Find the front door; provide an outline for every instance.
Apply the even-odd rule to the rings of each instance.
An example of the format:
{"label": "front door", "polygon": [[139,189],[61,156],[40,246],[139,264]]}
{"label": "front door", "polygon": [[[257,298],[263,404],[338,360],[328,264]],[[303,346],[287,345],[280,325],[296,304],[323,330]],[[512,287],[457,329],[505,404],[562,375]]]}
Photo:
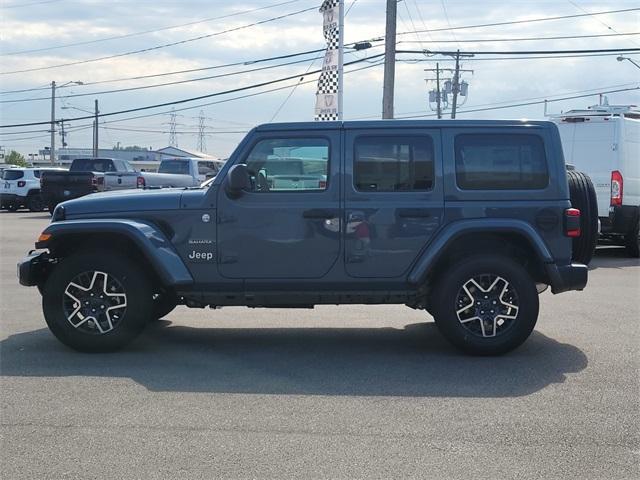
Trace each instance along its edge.
{"label": "front door", "polygon": [[345,268],[348,276],[366,278],[391,278],[406,275],[410,267],[441,224],[444,211],[440,138],[439,129],[404,129],[394,132],[388,129],[382,132],[376,129],[348,130],[345,139],[346,174],[344,178],[345,204]]}
{"label": "front door", "polygon": [[265,132],[257,135],[256,140],[239,155],[237,163],[246,163],[251,177],[251,188],[238,198],[230,198],[222,187],[219,192],[217,204],[218,263],[220,274],[228,278],[259,279],[271,278],[312,279],[323,277],[338,260],[340,249],[340,197],[339,166],[340,130],[312,130],[295,133]]}

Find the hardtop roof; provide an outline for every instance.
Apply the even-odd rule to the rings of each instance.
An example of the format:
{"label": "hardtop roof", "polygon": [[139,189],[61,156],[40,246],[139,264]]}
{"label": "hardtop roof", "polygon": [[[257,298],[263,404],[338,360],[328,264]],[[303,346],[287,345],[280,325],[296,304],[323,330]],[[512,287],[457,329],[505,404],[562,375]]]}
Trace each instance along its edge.
{"label": "hardtop roof", "polygon": [[287,130],[345,129],[370,129],[431,128],[458,128],[473,127],[477,128],[506,127],[548,127],[554,125],[552,121],[546,120],[461,120],[458,119],[454,120],[379,120],[332,122],[294,122],[262,124],[256,127],[256,131]]}

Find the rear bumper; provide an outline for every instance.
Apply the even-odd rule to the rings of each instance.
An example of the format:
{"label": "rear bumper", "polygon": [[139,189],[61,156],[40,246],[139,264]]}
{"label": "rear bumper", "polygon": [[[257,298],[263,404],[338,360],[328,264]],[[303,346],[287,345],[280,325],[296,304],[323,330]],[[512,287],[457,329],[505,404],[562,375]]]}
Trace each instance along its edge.
{"label": "rear bumper", "polygon": [[43,283],[46,278],[47,272],[51,264],[51,261],[47,252],[32,251],[28,255],[18,262],[17,267],[17,274],[19,282],[22,286],[34,286]]}
{"label": "rear bumper", "polygon": [[54,206],[62,202],[73,199],[82,197],[87,195],[91,193],[95,193],[98,189],[86,190],[81,190],[73,189],[69,190],[59,189],[54,190],[42,191],[42,196],[47,204],[50,206]]}
{"label": "rear bumper", "polygon": [[632,231],[640,214],[640,206],[623,205],[622,206],[610,207],[610,212],[608,217],[600,217],[601,225],[601,233],[605,235],[610,234],[619,234],[624,235]]}
{"label": "rear bumper", "polygon": [[548,276],[551,282],[551,287],[552,293],[556,294],[573,290],[583,290],[587,284],[588,276],[588,267],[583,264],[574,263],[566,265],[547,264],[546,267]]}
{"label": "rear bumper", "polygon": [[2,205],[6,205],[18,203],[22,203],[25,201],[25,197],[14,194],[10,194],[2,193],[4,194],[0,194],[0,204]]}

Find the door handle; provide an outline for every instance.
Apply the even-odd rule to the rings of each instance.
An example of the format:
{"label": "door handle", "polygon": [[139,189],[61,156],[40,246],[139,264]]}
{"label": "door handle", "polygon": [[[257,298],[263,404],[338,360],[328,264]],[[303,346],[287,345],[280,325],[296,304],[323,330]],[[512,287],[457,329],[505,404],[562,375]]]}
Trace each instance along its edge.
{"label": "door handle", "polygon": [[310,209],[303,212],[303,217],[309,219],[328,219],[332,218],[337,217],[337,213],[335,210],[327,209]]}
{"label": "door handle", "polygon": [[397,210],[397,215],[402,218],[426,218],[432,216],[430,211],[428,209],[416,208],[402,208]]}

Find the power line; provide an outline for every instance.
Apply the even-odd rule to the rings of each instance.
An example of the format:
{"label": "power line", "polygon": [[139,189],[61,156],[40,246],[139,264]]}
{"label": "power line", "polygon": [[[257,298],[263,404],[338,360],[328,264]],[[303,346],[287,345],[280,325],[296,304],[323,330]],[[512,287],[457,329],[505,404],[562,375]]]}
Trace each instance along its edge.
{"label": "power line", "polygon": [[[593,53],[640,52],[640,48],[620,48],[616,49],[593,49],[571,50],[539,50],[517,51],[468,51],[460,52],[460,54],[479,55],[551,55],[570,54]],[[418,53],[433,55],[454,56],[458,53],[454,51],[414,50],[397,50],[397,53],[407,53],[420,54]]]}
{"label": "power line", "polygon": [[[567,55],[534,56],[510,57],[490,57],[478,58],[474,57],[466,58],[464,62],[493,61],[520,60],[556,59],[576,58],[593,57],[614,56],[618,56],[618,53],[601,53],[597,54],[589,54]],[[442,59],[432,58],[416,58],[412,59],[401,59],[397,61],[408,63],[431,62],[443,61]],[[637,53],[632,53],[631,55],[637,55]]]}
{"label": "power line", "polygon": [[[593,18],[602,25],[606,27],[607,29],[612,31],[616,33],[620,33],[619,32],[609,25],[600,19],[594,16]],[[571,0],[566,0],[577,9],[585,13],[591,17],[591,13],[586,10],[576,3]],[[638,45],[638,43],[634,41],[632,42]]]}
{"label": "power line", "polygon": [[30,3],[26,3],[5,5],[0,5],[0,8],[5,9],[9,9],[33,6],[59,2],[63,0],[44,0],[42,1],[34,2]]}
{"label": "power line", "polygon": [[[571,39],[599,38],[604,37],[632,36],[640,34],[640,32],[630,32],[628,33],[598,34],[586,35],[557,36],[545,37],[523,37],[509,38],[487,39],[477,39],[455,40],[433,40],[433,43],[482,43],[505,42],[532,41],[558,40]],[[398,44],[405,43],[423,43],[410,40],[405,40],[398,42]]]}
{"label": "power line", "polygon": [[[588,94],[568,96],[560,98],[534,101],[498,106],[468,109],[457,112],[460,113],[468,113],[479,112],[528,106],[540,104],[569,100],[594,96],[602,94],[618,93],[627,91],[640,90],[640,86],[635,86],[637,87],[620,89]],[[434,114],[427,114],[423,115],[400,116],[395,118],[402,119],[420,118],[429,117],[434,117]]]}
{"label": "power line", "polygon": [[[246,14],[299,2],[300,0],[289,0],[283,2],[255,8],[220,16],[207,18],[195,21],[148,30],[141,31],[98,39],[53,46],[39,48],[12,52],[1,54],[7,56],[38,52],[70,47],[86,45],[143,35],[150,33],[154,33],[208,22],[212,21]],[[61,1],[59,0],[49,0],[52,1]]]}
{"label": "power line", "polygon": [[[489,23],[472,25],[457,26],[446,28],[430,29],[431,33],[435,32],[467,29],[480,28],[509,25],[540,22],[584,17],[589,16],[610,14],[623,13],[640,10],[640,8],[626,8],[628,9],[623,9],[603,11],[569,15],[546,17],[531,19]],[[416,32],[410,31],[405,32],[398,32],[397,35],[406,35],[415,34]],[[421,33],[419,29],[417,32]]]}
{"label": "power line", "polygon": [[[298,64],[307,62],[312,59],[303,59],[290,62],[250,69],[203,77],[175,81],[157,84],[145,85],[140,86],[109,90],[68,95],[58,97],[64,99],[88,96],[92,96],[133,91],[188,83],[245,74],[259,71]],[[18,103],[44,100],[49,101],[51,97],[37,97],[35,98],[0,100],[0,104]]]}
{"label": "power line", "polygon": [[[445,0],[441,0],[441,3],[446,21],[449,28],[449,31],[451,35],[454,40],[454,42],[458,43],[456,36],[451,26],[445,3]],[[459,43],[457,47],[460,47]]]}
{"label": "power line", "polygon": [[63,67],[83,64],[96,62],[104,60],[122,57],[152,51],[196,41],[237,31],[280,20],[313,10],[317,9],[317,7],[311,7],[305,9],[281,15],[267,19],[212,33],[178,41],[137,50],[90,59],[81,60],[77,61],[43,67],[36,67],[27,69],[17,70],[6,72],[0,72],[0,75],[4,75],[29,72],[46,70]]}
{"label": "power line", "polygon": [[[103,117],[123,114],[175,105],[223,95],[229,94],[278,83],[300,77],[301,73],[277,79],[227,90],[204,95],[151,105],[112,112],[99,114],[98,117]],[[34,122],[6,125],[0,125],[0,128],[10,128],[26,126],[41,125],[52,123],[49,120],[42,122]],[[67,121],[72,121],[92,119],[96,116],[92,115],[90,116],[84,116],[67,119]],[[350,62],[345,62],[345,66],[362,62],[366,59],[358,59]],[[308,73],[313,74],[319,73],[323,70],[319,69]],[[368,58],[376,58],[384,56],[384,54],[379,54]]]}
{"label": "power line", "polygon": [[[321,52],[327,50],[325,48],[311,50],[251,60],[230,63],[205,67],[166,72],[155,74],[143,75],[90,82],[83,82],[83,86],[88,86],[107,83],[113,83],[123,81],[137,80],[160,77],[188,73],[238,66],[251,65],[251,64],[269,62],[267,61],[277,60]],[[48,83],[46,86],[25,89],[5,91],[0,91],[0,94],[5,94],[20,93],[41,90],[49,90],[50,87]],[[57,88],[59,89],[72,87],[63,85]]]}

